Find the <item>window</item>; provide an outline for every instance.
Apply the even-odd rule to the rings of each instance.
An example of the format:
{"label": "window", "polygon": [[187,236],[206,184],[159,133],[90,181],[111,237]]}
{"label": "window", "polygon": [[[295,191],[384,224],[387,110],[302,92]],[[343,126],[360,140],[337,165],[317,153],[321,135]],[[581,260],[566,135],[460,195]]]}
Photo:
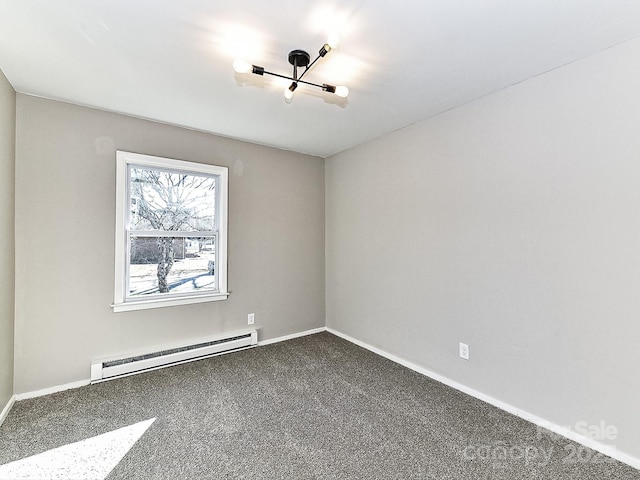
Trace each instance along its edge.
{"label": "window", "polygon": [[113,307],[115,312],[221,300],[227,299],[227,194],[228,168],[119,151],[117,155],[115,274],[115,295]]}

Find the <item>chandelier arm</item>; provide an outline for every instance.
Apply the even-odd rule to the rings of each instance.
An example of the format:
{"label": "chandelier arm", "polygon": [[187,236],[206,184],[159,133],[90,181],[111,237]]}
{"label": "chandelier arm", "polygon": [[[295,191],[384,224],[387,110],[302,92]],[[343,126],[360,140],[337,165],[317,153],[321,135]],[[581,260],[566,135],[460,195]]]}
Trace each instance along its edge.
{"label": "chandelier arm", "polygon": [[314,83],[307,81],[302,80],[299,78],[297,79],[293,77],[275,73],[264,70],[263,74],[266,74],[277,77],[293,81],[293,82],[297,82],[313,86],[323,89],[324,86],[319,84]]}
{"label": "chandelier arm", "polygon": [[302,80],[301,81],[300,78],[297,81],[297,82],[313,86],[323,89],[324,89],[324,86],[319,84],[314,83]]}
{"label": "chandelier arm", "polygon": [[300,80],[315,63],[321,58],[321,55],[319,55],[313,60],[314,61],[310,63],[299,77],[298,80]]}
{"label": "chandelier arm", "polygon": [[271,72],[264,70],[264,72],[262,73],[277,77],[289,80],[296,81],[298,81],[293,77],[284,75]]}

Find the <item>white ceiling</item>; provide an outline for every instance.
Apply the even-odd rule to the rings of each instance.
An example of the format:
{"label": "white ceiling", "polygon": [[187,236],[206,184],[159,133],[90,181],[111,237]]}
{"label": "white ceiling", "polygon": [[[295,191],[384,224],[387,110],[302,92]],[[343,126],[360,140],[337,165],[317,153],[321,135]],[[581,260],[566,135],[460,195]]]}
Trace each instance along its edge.
{"label": "white ceiling", "polygon": [[[262,0],[0,0],[0,67],[17,91],[165,122],[276,147],[325,157],[487,94],[640,36],[640,0],[345,0],[338,1]],[[304,78],[315,83],[348,84],[351,93],[346,101],[312,87],[300,86],[292,103],[284,103],[282,83],[273,77],[235,74],[231,65],[237,56],[277,73],[292,74],[286,55],[292,49],[305,49],[314,57],[332,30],[341,36],[341,46],[322,59]]]}

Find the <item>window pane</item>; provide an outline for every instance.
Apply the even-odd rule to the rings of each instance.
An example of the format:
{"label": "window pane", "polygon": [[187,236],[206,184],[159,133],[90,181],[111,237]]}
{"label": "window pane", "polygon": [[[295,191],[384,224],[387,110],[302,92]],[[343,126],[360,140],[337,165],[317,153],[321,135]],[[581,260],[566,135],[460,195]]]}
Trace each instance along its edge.
{"label": "window pane", "polygon": [[215,274],[215,237],[184,238],[131,236],[130,243],[129,285],[128,289],[129,297],[138,297],[166,293],[176,294],[215,291],[216,287]]}
{"label": "window pane", "polygon": [[211,176],[189,173],[184,173],[160,170],[131,165],[129,178],[130,204],[130,228],[141,230],[183,231],[215,231],[215,177]]}

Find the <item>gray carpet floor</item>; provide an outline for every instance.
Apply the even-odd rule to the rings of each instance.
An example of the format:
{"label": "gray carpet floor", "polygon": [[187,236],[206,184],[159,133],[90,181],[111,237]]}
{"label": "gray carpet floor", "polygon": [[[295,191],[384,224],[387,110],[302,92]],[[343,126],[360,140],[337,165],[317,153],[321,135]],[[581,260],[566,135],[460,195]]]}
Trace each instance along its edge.
{"label": "gray carpet floor", "polygon": [[416,373],[332,335],[324,333],[199,361],[16,403],[0,430],[0,465],[155,417],[155,421],[106,478],[111,479],[221,479],[225,478],[282,479],[640,479],[640,471],[587,450],[580,461],[570,454],[572,449],[584,449],[566,439],[540,434],[534,425]]}

